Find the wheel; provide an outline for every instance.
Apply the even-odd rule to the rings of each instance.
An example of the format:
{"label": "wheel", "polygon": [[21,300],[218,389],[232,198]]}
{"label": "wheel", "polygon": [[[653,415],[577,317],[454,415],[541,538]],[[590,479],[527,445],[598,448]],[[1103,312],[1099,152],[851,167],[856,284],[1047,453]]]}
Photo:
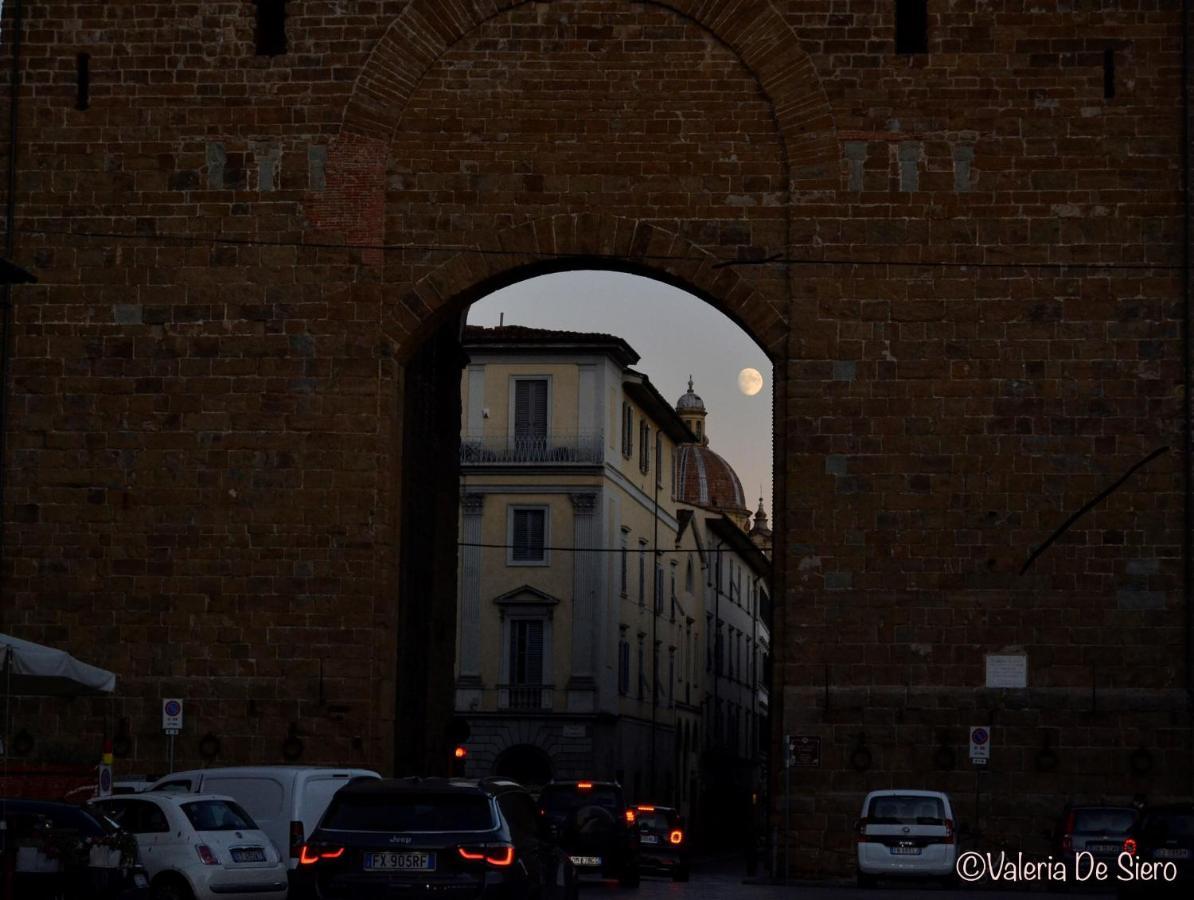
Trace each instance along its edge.
{"label": "wheel", "polygon": [[877,880],[875,876],[860,872],[857,875],[857,884],[859,888],[868,889],[875,888]]}
{"label": "wheel", "polygon": [[188,884],[179,875],[165,874],[156,878],[151,887],[151,900],[194,900],[194,896]]}
{"label": "wheel", "polygon": [[626,888],[635,888],[639,887],[640,881],[640,872],[639,868],[636,864],[635,866],[624,869],[619,878],[619,885]]}
{"label": "wheel", "polygon": [[672,869],[672,880],[675,882],[689,882],[689,869],[687,865],[678,865]]}

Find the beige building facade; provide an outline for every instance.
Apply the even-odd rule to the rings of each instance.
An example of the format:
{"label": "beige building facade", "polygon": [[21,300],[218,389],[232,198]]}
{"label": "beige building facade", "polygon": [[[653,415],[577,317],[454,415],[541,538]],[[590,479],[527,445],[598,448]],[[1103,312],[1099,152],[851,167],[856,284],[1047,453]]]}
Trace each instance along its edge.
{"label": "beige building facade", "polygon": [[696,787],[690,758],[703,690],[703,615],[695,535],[681,527],[675,496],[675,448],[694,437],[646,376],[630,368],[639,358],[626,342],[613,336],[509,328],[466,329],[464,346],[469,359],[462,378],[460,564],[455,710],[471,724],[466,773],[502,773],[532,784],[555,778],[617,778],[633,801],[681,802]]}

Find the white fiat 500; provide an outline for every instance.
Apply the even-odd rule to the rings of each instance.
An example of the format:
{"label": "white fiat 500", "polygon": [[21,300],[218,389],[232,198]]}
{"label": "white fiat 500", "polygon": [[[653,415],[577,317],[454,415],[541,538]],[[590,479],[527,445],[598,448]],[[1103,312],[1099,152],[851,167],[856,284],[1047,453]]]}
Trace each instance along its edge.
{"label": "white fiat 500", "polygon": [[948,796],[944,793],[918,790],[882,790],[868,794],[863,804],[861,817],[857,824],[857,850],[858,882],[861,887],[871,887],[878,879],[901,877],[933,878],[952,882],[957,852],[954,813]]}
{"label": "white fiat 500", "polygon": [[249,815],[232,798],[217,794],[177,794],[154,792],[92,800],[91,804],[136,836],[140,858],[148,874],[155,900],[216,900],[227,897],[284,899],[288,890],[286,861]]}

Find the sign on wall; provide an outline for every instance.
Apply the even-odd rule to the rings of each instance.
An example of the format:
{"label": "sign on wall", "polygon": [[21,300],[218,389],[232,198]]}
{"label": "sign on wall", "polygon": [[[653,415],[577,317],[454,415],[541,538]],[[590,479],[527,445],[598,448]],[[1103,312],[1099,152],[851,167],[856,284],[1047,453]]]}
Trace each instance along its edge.
{"label": "sign on wall", "polygon": [[1001,655],[989,654],[986,658],[986,688],[1002,688],[1021,689],[1027,687],[1027,656],[1023,654],[1009,655]]}

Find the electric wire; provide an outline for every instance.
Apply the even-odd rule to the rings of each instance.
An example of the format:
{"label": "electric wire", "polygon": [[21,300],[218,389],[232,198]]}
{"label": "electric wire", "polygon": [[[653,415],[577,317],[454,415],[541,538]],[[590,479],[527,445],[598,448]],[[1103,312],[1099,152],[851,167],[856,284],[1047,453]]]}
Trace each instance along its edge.
{"label": "electric wire", "polygon": [[[23,227],[18,230],[21,234],[85,239],[159,243],[198,247],[207,245],[353,251],[447,253],[486,256],[518,256],[549,260],[591,260],[615,262],[693,262],[694,256],[673,254],[644,254],[628,257],[615,254],[588,253],[582,254],[523,249],[513,250],[463,245],[447,245],[423,243],[377,243],[277,240],[248,237],[192,234],[149,234],[109,231],[85,231],[39,227]],[[861,259],[838,257],[803,258],[774,253],[758,259],[729,259],[716,261],[711,268],[777,266],[880,267],[961,270],[981,270],[1098,271],[1183,272],[1182,263],[1050,261],[988,261]]]}

